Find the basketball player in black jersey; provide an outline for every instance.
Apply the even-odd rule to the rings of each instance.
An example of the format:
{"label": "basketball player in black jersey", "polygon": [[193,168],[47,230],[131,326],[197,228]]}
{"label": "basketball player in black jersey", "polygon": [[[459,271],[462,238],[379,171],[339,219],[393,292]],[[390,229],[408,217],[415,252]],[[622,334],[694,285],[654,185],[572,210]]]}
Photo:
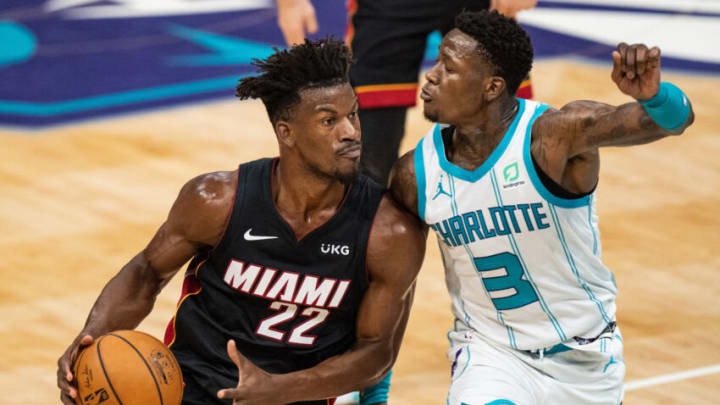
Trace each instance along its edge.
{"label": "basketball player in black jersey", "polygon": [[71,368],[79,350],[97,337],[114,330],[135,328],[153,308],[155,297],[184,263],[192,259],[186,272],[182,299],[165,337],[181,366],[185,384],[184,405],[217,404],[328,404],[334,396],[373,385],[388,372],[398,352],[412,296],[412,287],[424,255],[425,235],[416,219],[397,207],[375,183],[357,174],[361,141],[356,97],[347,79],[351,55],[343,43],[331,39],[305,43],[256,62],[261,75],[242,80],[236,91],[240,98],[261,98],[266,107],[279,143],[280,157],[241,164],[238,170],[205,174],[192,179],[183,187],[166,220],[146,248],[131,260],[105,287],[91,311],[85,326],[58,362],[58,384],[63,404],[72,405],[77,394]]}

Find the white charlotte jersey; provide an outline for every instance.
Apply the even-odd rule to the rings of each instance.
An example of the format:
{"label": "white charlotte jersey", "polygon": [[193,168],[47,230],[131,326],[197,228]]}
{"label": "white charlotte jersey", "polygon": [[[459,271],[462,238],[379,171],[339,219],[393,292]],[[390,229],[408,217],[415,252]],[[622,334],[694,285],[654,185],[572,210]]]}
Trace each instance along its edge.
{"label": "white charlotte jersey", "polygon": [[595,338],[615,317],[616,288],[613,275],[602,263],[594,193],[578,199],[558,198],[546,189],[535,170],[530,153],[531,129],[533,123],[549,106],[519,98],[519,111],[500,143],[485,162],[473,172],[463,169],[447,161],[440,125],[436,125],[419,143],[415,151],[414,160],[418,190],[418,213],[436,233],[445,265],[447,287],[451,296],[457,328],[470,328],[496,343],[523,350],[548,348],[561,342],[576,347],[576,338]]}

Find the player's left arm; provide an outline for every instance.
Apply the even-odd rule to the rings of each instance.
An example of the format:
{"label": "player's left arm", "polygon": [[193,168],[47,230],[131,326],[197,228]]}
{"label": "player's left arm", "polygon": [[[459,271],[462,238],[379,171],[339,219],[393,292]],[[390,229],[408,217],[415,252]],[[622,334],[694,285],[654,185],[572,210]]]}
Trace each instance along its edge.
{"label": "player's left arm", "polygon": [[408,317],[414,284],[424,257],[426,235],[417,218],[399,207],[391,198],[384,196],[378,209],[368,243],[366,265],[370,282],[359,308],[356,324],[356,343],[346,352],[327,359],[312,368],[286,374],[270,374],[256,367],[238,352],[233,341],[228,341],[228,353],[239,368],[239,383],[237,388],[218,391],[218,397],[232,399],[234,405],[265,404],[284,404],[301,401],[334,397],[371,386],[380,381],[390,370],[397,356]]}
{"label": "player's left arm", "polygon": [[599,166],[598,148],[609,146],[630,146],[650,143],[668,136],[681,134],[694,122],[694,114],[689,99],[680,89],[670,83],[660,83],[660,49],[656,47],[649,49],[643,44],[628,45],[622,42],[613,53],[612,79],[623,93],[636,99],[636,101],[618,106],[592,101],[583,100],[571,102],[559,110],[549,110],[538,118],[532,129],[533,144],[532,153],[536,161],[551,178],[571,191],[579,193],[589,192],[597,182]]}
{"label": "player's left arm", "polygon": [[622,42],[613,53],[613,64],[612,79],[623,93],[637,99],[633,102],[617,106],[591,101],[574,101],[563,107],[550,122],[555,121],[567,138],[568,149],[567,153],[570,157],[605,146],[629,146],[643,144],[655,141],[670,135],[679,135],[694,122],[694,114],[690,101],[680,89],[669,83],[661,83],[660,50],[657,46],[650,49],[644,44],[628,45]]}

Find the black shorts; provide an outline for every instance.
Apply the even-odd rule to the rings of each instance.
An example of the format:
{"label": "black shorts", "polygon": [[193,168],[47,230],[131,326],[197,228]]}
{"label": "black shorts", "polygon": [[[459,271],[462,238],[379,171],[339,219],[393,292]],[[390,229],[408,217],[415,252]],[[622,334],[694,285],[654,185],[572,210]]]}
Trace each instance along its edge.
{"label": "black shorts", "polygon": [[349,0],[349,11],[348,42],[352,48],[356,64],[352,66],[350,74],[352,83],[358,96],[361,109],[392,106],[410,106],[415,104],[418,78],[425,51],[427,36],[437,29],[443,34],[453,28],[455,16],[464,9],[475,11],[483,10],[489,8],[489,0]]}

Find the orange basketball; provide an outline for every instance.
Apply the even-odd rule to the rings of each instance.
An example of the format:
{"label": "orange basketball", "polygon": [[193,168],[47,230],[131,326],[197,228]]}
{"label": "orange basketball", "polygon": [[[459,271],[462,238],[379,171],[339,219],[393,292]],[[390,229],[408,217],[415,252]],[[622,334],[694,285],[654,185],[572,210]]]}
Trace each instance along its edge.
{"label": "orange basketball", "polygon": [[164,344],[150,335],[141,332],[129,330],[121,330],[104,335],[96,339],[92,344],[80,352],[74,367],[74,378],[77,383],[78,393],[76,404],[81,405],[179,405],[182,399],[183,383],[181,370],[174,356]]}

